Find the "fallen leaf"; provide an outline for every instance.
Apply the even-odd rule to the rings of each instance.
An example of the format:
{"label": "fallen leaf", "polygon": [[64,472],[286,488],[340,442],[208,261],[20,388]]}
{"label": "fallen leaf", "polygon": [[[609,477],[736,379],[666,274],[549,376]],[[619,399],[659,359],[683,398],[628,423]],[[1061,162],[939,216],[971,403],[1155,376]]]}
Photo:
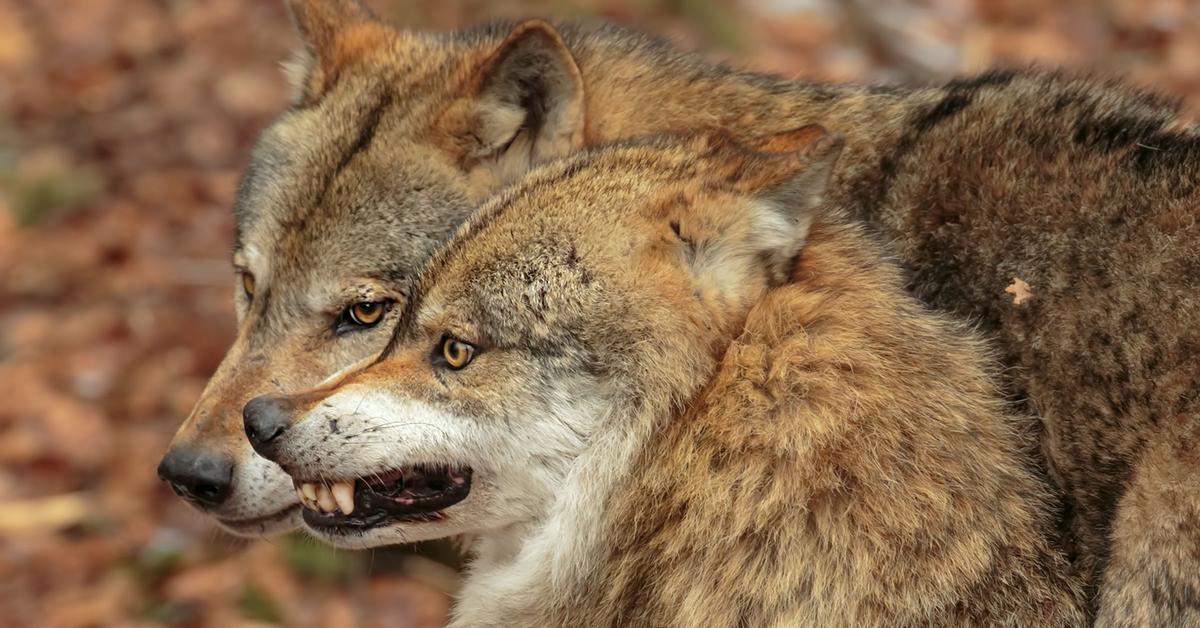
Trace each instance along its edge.
{"label": "fallen leaf", "polygon": [[1011,284],[1003,291],[1013,295],[1013,304],[1019,306],[1034,296],[1031,285],[1019,278],[1014,277]]}
{"label": "fallen leaf", "polygon": [[0,531],[7,532],[36,529],[53,528],[65,528],[78,524],[87,518],[91,510],[88,500],[82,492],[25,500],[16,500],[0,503]]}

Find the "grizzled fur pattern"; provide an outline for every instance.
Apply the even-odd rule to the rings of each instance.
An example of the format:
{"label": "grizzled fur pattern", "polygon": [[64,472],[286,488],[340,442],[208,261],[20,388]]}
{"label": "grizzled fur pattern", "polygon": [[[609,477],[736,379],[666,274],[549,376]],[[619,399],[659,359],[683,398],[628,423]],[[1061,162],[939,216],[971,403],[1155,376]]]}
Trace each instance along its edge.
{"label": "grizzled fur pattern", "polygon": [[[473,467],[473,493],[435,522],[395,522],[363,531],[312,527],[318,538],[351,548],[461,533],[476,538],[473,561],[455,612],[454,626],[1083,626],[1083,599],[1060,552],[1052,548],[1047,486],[1022,454],[1020,429],[995,390],[983,343],[963,326],[931,312],[904,291],[901,273],[859,228],[818,205],[838,144],[818,130],[805,129],[787,154],[757,154],[709,137],[608,147],[545,166],[480,210],[430,263],[399,322],[397,336],[379,361],[311,392],[273,399],[292,422],[264,452],[295,477],[343,482],[418,463]],[[448,334],[477,346],[476,360],[456,371],[430,358]]]}
{"label": "grizzled fur pattern", "polygon": [[[1066,491],[1077,550],[1085,566],[1096,573],[1107,564],[1101,590],[1101,625],[1182,625],[1200,622],[1200,352],[1200,134],[1183,127],[1173,104],[1119,86],[1011,73],[996,73],[953,83],[939,101],[909,113],[905,131],[866,172],[845,180],[846,203],[890,240],[909,269],[912,290],[928,304],[972,318],[994,333],[1005,354],[1011,394],[1044,420],[1043,447],[1052,472]],[[1018,303],[1004,289],[1016,278],[1028,284],[1032,294]]]}
{"label": "grizzled fur pattern", "polygon": [[[240,431],[241,406],[254,395],[309,386],[383,348],[396,308],[376,327],[338,331],[340,313],[357,300],[377,300],[402,306],[421,261],[497,186],[516,179],[535,163],[592,144],[653,133],[718,128],[748,141],[816,122],[848,139],[828,195],[896,246],[916,294],[927,302],[980,323],[999,342],[1009,394],[1042,422],[1044,464],[1065,492],[1064,518],[1080,565],[1099,589],[1100,618],[1108,625],[1200,622],[1200,489],[1197,485],[1198,376],[1198,178],[1200,135],[1177,118],[1174,104],[1121,85],[1036,72],[994,72],[933,88],[879,88],[794,82],[717,67],[625,30],[527,22],[439,35],[405,31],[378,23],[351,0],[291,0],[306,47],[295,64],[296,104],[265,132],[247,174],[238,207],[237,265],[257,276],[263,299],[239,298],[240,335],[172,447],[219,453],[237,460],[232,496],[211,514],[239,533],[269,532],[297,525],[298,515],[286,476],[253,454]],[[1017,305],[1004,289],[1017,278],[1031,286],[1032,297]],[[269,525],[254,517],[283,513]]]}

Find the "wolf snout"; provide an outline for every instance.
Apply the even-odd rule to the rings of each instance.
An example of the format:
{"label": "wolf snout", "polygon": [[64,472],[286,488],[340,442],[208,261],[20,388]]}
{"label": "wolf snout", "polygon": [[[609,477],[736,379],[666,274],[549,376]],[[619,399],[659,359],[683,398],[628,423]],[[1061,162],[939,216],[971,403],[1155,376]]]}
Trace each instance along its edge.
{"label": "wolf snout", "polygon": [[269,396],[260,396],[249,401],[243,408],[243,419],[245,433],[255,451],[266,458],[274,461],[283,434],[287,431],[290,421],[290,414],[280,398]]}
{"label": "wolf snout", "polygon": [[171,448],[158,466],[158,475],[163,481],[167,482],[176,494],[203,509],[212,509],[222,504],[231,493],[234,461],[223,455],[187,446]]}

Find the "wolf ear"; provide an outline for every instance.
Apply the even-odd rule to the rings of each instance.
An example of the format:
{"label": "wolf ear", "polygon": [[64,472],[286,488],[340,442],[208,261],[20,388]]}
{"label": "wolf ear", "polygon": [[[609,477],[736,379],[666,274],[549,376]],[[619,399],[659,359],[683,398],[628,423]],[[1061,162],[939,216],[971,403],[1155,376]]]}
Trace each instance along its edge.
{"label": "wolf ear", "polygon": [[813,124],[754,140],[742,148],[748,152],[740,169],[730,178],[734,189],[747,194],[785,216],[792,224],[805,225],[805,232],[798,234],[802,241],[810,223],[813,210],[824,201],[827,184],[834,166],[844,146],[844,137],[830,133],[820,125]]}
{"label": "wolf ear", "polygon": [[550,23],[540,20],[529,20],[518,25],[479,68],[468,105],[465,155],[468,162],[488,168],[492,185],[508,183],[518,178],[538,162],[564,155],[582,146],[584,122],[584,87],[580,71],[563,38]]}
{"label": "wolf ear", "polygon": [[285,71],[292,86],[296,101],[316,98],[333,83],[340,67],[378,42],[382,26],[360,0],[285,0],[304,46],[285,66]]}
{"label": "wolf ear", "polygon": [[711,204],[700,210],[700,228],[691,227],[698,237],[679,236],[692,248],[690,257],[695,275],[709,277],[718,282],[717,289],[726,292],[740,289],[752,272],[764,276],[770,287],[787,281],[794,261],[806,239],[816,208],[824,202],[827,183],[844,143],[843,139],[815,124],[746,144],[739,144],[724,138],[705,138],[702,177],[707,188],[733,195],[739,209],[731,212],[729,207]]}

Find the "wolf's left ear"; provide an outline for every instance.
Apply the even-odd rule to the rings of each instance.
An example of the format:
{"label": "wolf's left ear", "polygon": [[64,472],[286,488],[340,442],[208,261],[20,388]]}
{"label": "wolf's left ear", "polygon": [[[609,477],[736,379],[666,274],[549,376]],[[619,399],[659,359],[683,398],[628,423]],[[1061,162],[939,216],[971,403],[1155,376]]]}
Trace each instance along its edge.
{"label": "wolf's left ear", "polygon": [[340,68],[353,58],[378,44],[382,34],[386,29],[359,0],[286,0],[287,6],[304,45],[293,60],[284,65],[298,101],[317,98],[333,83]]}
{"label": "wolf's left ear", "polygon": [[580,70],[562,37],[550,22],[530,20],[519,24],[482,64],[476,75],[473,92],[465,102],[463,138],[466,161],[490,170],[490,184],[498,185],[510,182],[521,176],[536,163],[568,154],[582,146],[584,126],[584,87]]}

